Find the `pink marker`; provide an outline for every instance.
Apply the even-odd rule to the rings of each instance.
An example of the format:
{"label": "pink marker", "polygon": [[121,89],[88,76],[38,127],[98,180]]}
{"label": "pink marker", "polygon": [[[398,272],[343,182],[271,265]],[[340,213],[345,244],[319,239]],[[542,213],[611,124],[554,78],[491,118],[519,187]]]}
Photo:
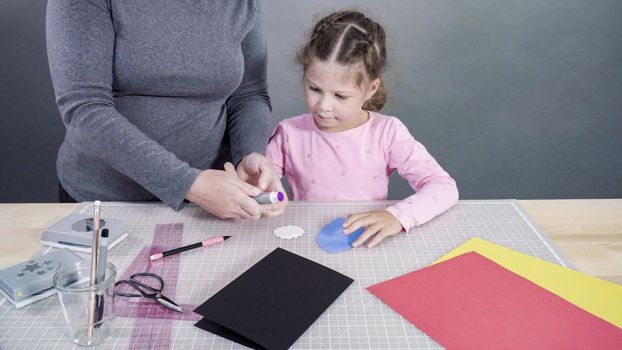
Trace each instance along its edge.
{"label": "pink marker", "polygon": [[193,244],[178,248],[177,248],[160,253],[154,254],[150,256],[150,260],[156,260],[167,256],[172,255],[196,248],[206,247],[223,242],[232,236],[221,236],[217,237]]}

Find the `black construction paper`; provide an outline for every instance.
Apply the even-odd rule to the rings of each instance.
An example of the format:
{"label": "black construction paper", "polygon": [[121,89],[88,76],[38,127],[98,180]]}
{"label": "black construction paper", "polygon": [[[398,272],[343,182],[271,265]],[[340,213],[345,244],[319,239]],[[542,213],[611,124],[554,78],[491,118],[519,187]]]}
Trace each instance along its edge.
{"label": "black construction paper", "polygon": [[354,280],[317,263],[283,249],[277,248],[194,310],[205,318],[194,325],[249,347],[271,349],[286,349],[292,345]]}
{"label": "black construction paper", "polygon": [[195,326],[202,329],[224,338],[253,349],[263,350],[265,348],[245,337],[244,337],[237,333],[216,323],[205,318],[203,318],[195,324]]}

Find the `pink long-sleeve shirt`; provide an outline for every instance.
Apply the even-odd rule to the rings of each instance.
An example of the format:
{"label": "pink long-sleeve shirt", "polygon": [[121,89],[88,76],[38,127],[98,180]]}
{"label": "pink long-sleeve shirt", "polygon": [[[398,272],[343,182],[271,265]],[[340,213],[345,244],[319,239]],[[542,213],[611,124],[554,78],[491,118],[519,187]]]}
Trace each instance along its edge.
{"label": "pink long-sleeve shirt", "polygon": [[265,154],[273,163],[279,176],[285,175],[290,187],[292,199],[297,200],[321,201],[340,200],[386,200],[390,175],[396,170],[403,178],[407,180],[416,193],[393,205],[386,208],[402,225],[406,231],[428,221],[452,207],[458,201],[458,191],[455,181],[440,166],[420,142],[416,141],[399,119],[370,111],[368,120],[363,124],[355,128],[339,132],[324,132],[318,129],[311,114],[306,114],[283,120],[276,127],[273,132]]}

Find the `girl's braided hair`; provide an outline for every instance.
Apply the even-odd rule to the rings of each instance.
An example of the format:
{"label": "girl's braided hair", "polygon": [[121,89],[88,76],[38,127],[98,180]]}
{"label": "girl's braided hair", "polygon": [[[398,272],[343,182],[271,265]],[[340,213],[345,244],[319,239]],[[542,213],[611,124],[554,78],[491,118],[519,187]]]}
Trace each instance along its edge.
{"label": "girl's braided hair", "polygon": [[366,76],[369,80],[380,79],[380,85],[376,93],[363,105],[363,109],[373,111],[379,111],[385,104],[387,97],[386,89],[382,77],[382,73],[386,65],[386,44],[385,31],[379,24],[357,11],[339,11],[321,19],[315,26],[308,42],[298,51],[297,58],[305,71],[314,58],[323,61],[331,61],[346,65],[359,64],[363,66],[366,75],[359,74],[357,78],[357,84],[361,84]]}

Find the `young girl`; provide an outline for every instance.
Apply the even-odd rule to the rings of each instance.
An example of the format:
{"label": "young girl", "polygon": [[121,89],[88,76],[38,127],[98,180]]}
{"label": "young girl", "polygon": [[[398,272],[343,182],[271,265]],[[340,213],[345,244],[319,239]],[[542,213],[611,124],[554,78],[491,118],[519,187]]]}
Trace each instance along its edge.
{"label": "young girl", "polygon": [[273,163],[279,176],[285,175],[289,183],[292,199],[317,201],[336,200],[383,200],[387,198],[389,177],[395,170],[408,181],[416,193],[386,209],[350,215],[344,223],[344,231],[348,234],[365,225],[365,231],[352,245],[357,247],[366,242],[368,247],[373,247],[386,237],[425,223],[454,205],[458,199],[458,191],[455,182],[397,118],[378,114],[386,99],[381,73],[386,63],[385,32],[380,25],[358,12],[344,11],[331,14],[317,23],[308,42],[298,53],[298,59],[304,70],[304,96],[309,113],[281,121],[273,131],[266,154]]}

